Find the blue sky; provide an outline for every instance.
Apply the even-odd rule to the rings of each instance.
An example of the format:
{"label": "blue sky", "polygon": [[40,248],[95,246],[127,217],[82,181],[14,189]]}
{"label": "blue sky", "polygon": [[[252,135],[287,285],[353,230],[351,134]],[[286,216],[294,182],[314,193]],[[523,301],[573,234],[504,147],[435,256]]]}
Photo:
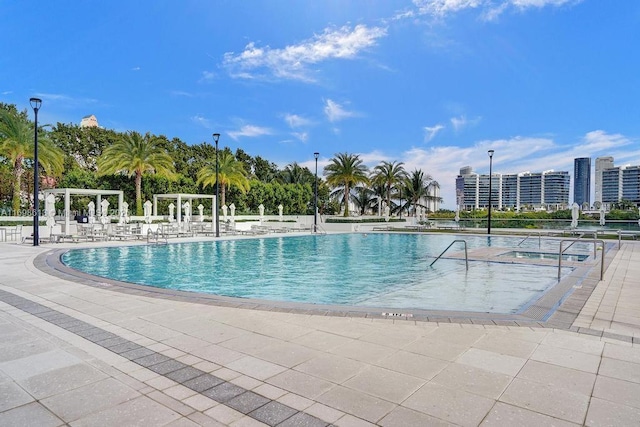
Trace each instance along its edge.
{"label": "blue sky", "polygon": [[320,170],[336,152],[358,153],[371,167],[383,160],[404,162],[407,170],[422,169],[441,184],[444,208],[455,208],[455,177],[461,167],[469,165],[479,172],[488,173],[487,149],[495,149],[494,172],[508,173],[550,170],[573,170],[574,157],[614,156],[616,165],[640,164],[640,2],[634,0],[420,0],[408,1],[338,0],[316,1],[289,0],[221,1],[0,1],[0,101],[27,108],[30,96],[43,98],[39,119],[46,123],[79,123],[83,116],[95,113],[101,126],[121,131],[135,130],[179,138],[188,143],[212,142],[211,133],[221,133],[220,145],[265,157],[281,166],[295,161],[314,169],[313,151],[320,152]]}

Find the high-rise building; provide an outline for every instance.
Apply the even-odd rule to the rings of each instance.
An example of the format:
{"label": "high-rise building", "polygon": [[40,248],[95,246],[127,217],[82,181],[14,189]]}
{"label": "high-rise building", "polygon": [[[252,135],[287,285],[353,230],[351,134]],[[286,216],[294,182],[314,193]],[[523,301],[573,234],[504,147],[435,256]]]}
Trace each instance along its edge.
{"label": "high-rise building", "polygon": [[590,184],[591,170],[591,159],[588,157],[574,159],[574,173],[573,198],[575,203],[582,207],[586,206],[587,210],[590,206],[590,194],[591,188]]}
{"label": "high-rise building", "polygon": [[[524,206],[532,208],[563,209],[569,204],[570,176],[566,171],[555,172],[550,170],[540,173],[525,172],[517,174],[494,174],[491,178],[491,203],[493,208],[501,209],[506,208],[519,209]],[[456,180],[456,193],[461,201],[461,208],[467,210],[487,208],[489,200],[489,174],[475,174],[470,167],[461,168]]]}
{"label": "high-rise building", "polygon": [[610,156],[600,157],[596,158],[595,163],[595,198],[594,202],[601,203],[603,202],[603,171],[614,167],[614,158]]}

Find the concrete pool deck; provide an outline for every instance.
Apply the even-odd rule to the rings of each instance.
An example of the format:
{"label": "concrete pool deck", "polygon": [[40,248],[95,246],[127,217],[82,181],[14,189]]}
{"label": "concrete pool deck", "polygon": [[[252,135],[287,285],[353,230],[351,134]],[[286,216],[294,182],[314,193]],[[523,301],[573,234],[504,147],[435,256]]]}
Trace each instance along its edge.
{"label": "concrete pool deck", "polygon": [[116,292],[108,286],[90,286],[42,271],[33,264],[49,251],[74,244],[32,246],[0,243],[0,425],[7,426],[165,426],[257,426],[261,425],[312,426],[536,425],[636,426],[640,417],[640,242],[625,242],[609,263],[603,281],[599,282],[566,328],[454,322],[430,322],[401,319],[327,316],[316,312],[290,312],[205,304],[196,300],[135,292]]}

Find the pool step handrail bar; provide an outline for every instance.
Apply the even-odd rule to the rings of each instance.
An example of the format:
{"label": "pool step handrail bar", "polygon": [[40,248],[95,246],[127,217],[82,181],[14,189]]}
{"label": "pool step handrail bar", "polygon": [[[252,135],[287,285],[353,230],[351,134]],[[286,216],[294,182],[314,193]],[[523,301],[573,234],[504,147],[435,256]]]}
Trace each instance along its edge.
{"label": "pool step handrail bar", "polygon": [[600,281],[603,281],[604,267],[605,245],[604,240],[598,239],[587,240],[581,239],[564,239],[560,241],[558,261],[558,281],[561,277],[562,257],[564,253],[563,246],[564,242],[572,242],[572,244],[576,242],[586,242],[593,243],[594,247],[594,260],[597,260],[597,247],[600,243],[602,250],[602,254],[600,258]]}
{"label": "pool step handrail bar", "polygon": [[[165,244],[168,244],[168,238],[166,234],[160,232],[160,229],[153,231],[150,227],[147,232],[147,244],[157,244],[161,243],[159,238],[163,238]],[[155,241],[152,240],[155,239]]]}
{"label": "pool step handrail bar", "polygon": [[517,246],[520,247],[522,244],[523,243],[533,235],[537,234],[538,236],[539,244],[539,248],[541,248],[541,234],[539,233],[529,233],[522,241],[521,240]]}
{"label": "pool step handrail bar", "polygon": [[317,224],[315,226],[315,232],[314,229],[314,225],[311,226],[312,235],[313,234],[322,234],[326,235],[327,233],[326,231],[321,225]]}
{"label": "pool step handrail bar", "polygon": [[456,243],[460,242],[464,243],[465,260],[466,268],[467,271],[469,266],[468,261],[468,257],[467,244],[466,240],[462,239],[458,239],[451,242],[452,243],[447,246],[447,248],[442,251],[430,265],[430,267],[443,256],[446,251],[452,246]]}
{"label": "pool step handrail bar", "polygon": [[622,248],[621,247],[621,243],[622,237],[623,235],[630,236],[635,240],[639,235],[640,237],[640,232],[629,230],[619,230],[617,231],[618,237],[618,249]]}

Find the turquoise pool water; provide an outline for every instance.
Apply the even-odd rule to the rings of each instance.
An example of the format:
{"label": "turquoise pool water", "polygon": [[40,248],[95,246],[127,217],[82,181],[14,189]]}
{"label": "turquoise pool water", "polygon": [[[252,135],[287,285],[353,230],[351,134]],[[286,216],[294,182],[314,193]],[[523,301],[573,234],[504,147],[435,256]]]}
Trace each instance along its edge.
{"label": "turquoise pool water", "polygon": [[[130,246],[69,250],[61,260],[70,267],[95,275],[127,282],[178,290],[209,293],[235,297],[304,302],[309,303],[412,309],[453,310],[501,313],[516,313],[557,283],[557,268],[549,266],[510,264],[491,262],[470,262],[468,272],[464,266],[464,261],[442,258],[432,268],[428,265],[456,237],[451,235],[375,234],[345,234],[227,240],[160,245]],[[470,249],[490,246],[514,249],[522,239],[504,237],[464,236]],[[549,252],[557,250],[558,242],[545,243]],[[538,248],[538,242],[531,241],[531,248]],[[458,251],[463,249],[461,245],[450,250]]]}

